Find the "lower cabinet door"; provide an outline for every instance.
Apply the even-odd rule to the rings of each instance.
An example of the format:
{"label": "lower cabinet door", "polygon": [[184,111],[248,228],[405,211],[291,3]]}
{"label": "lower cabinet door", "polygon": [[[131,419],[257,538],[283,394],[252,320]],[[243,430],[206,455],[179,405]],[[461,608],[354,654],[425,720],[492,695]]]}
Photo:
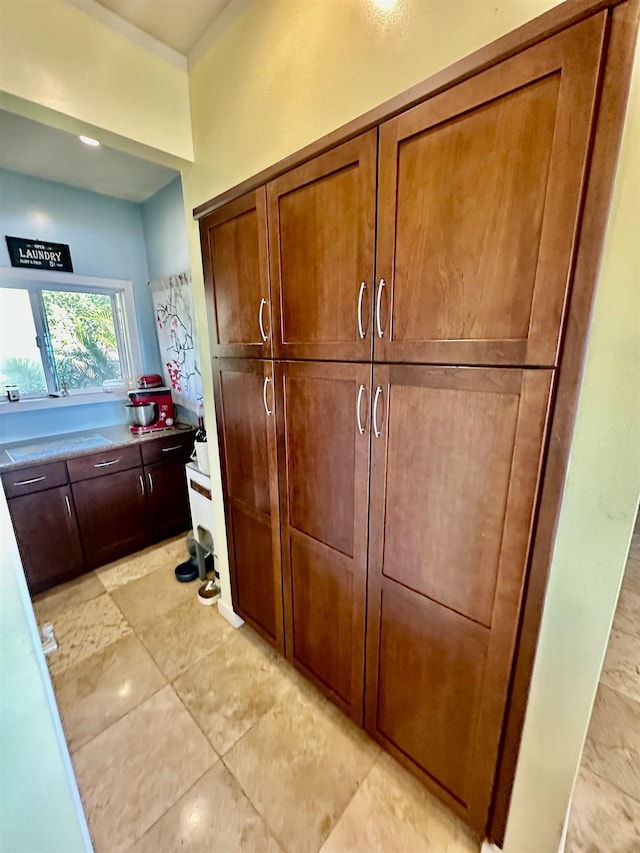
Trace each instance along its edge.
{"label": "lower cabinet door", "polygon": [[151,527],[153,540],[158,541],[176,535],[189,529],[191,522],[184,461],[178,460],[145,466],[145,475],[150,514]]}
{"label": "lower cabinet door", "polygon": [[280,499],[287,658],[354,720],[362,724],[363,706],[369,458],[369,418],[371,366],[367,364],[314,362],[279,362],[276,367]]}
{"label": "lower cabinet door", "polygon": [[147,504],[146,488],[142,468],[135,468],[72,484],[72,488],[82,542],[87,563],[95,568],[146,546],[150,541],[149,518]]}
{"label": "lower cabinet door", "polygon": [[549,370],[418,367],[399,365],[374,368],[374,392],[368,592],[366,730],[481,832],[485,828],[491,797],[523,589],[552,375]]}
{"label": "lower cabinet door", "polygon": [[30,592],[36,594],[84,572],[83,554],[75,518],[71,492],[68,485],[32,494],[14,498],[9,501],[9,507]]}
{"label": "lower cabinet door", "polygon": [[271,361],[247,359],[214,359],[214,368],[217,423],[222,467],[233,603],[237,613],[280,652],[284,654],[284,634],[277,477],[277,459],[275,427],[275,397],[273,385],[273,365]]}

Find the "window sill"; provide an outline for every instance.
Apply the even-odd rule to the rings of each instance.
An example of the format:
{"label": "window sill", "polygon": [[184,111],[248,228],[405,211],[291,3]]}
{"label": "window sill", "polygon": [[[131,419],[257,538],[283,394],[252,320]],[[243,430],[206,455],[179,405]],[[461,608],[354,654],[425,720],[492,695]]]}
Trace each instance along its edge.
{"label": "window sill", "polygon": [[94,392],[96,393],[70,395],[66,397],[48,397],[25,399],[13,402],[6,400],[0,402],[0,416],[18,413],[32,412],[50,409],[69,408],[89,405],[104,404],[118,402],[128,402],[127,392]]}

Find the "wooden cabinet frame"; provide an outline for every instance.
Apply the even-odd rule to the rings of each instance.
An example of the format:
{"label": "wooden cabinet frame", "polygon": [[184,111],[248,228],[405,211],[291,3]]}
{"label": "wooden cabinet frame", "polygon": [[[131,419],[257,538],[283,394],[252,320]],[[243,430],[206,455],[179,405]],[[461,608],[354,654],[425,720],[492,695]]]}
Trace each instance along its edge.
{"label": "wooden cabinet frame", "polygon": [[639,0],[569,0],[472,54],[308,146],[195,209],[193,214],[198,219],[344,142],[395,117],[430,98],[601,12],[606,16],[604,41],[606,52],[598,83],[597,114],[587,153],[588,176],[583,190],[572,265],[568,272],[567,307],[564,318],[564,331],[556,362],[555,389],[546,447],[541,458],[543,466],[539,500],[515,653],[510,694],[506,713],[491,811],[486,830],[489,838],[499,844],[503,841],[552,553],[565,481],[587,340],[587,334],[601,259],[631,76],[640,9]]}

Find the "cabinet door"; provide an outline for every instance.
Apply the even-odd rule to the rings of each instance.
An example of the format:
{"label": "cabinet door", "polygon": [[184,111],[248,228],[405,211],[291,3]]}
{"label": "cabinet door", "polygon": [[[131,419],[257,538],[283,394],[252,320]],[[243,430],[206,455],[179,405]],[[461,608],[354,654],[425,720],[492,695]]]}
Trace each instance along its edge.
{"label": "cabinet door", "polygon": [[91,567],[95,568],[146,546],[150,540],[146,489],[141,467],[74,483],[72,487],[82,542],[87,562]]}
{"label": "cabinet door", "polygon": [[377,133],[375,129],[277,178],[267,185],[270,255],[274,321],[274,354],[279,358],[349,360],[370,360],[372,350],[371,333],[376,177],[376,155]]}
{"label": "cabinet door", "polygon": [[418,775],[480,832],[487,820],[513,654],[540,466],[552,371],[489,368],[448,368],[398,365],[374,368],[374,394],[368,603],[366,729]]}
{"label": "cabinet door", "polygon": [[263,358],[272,355],[266,208],[266,190],[261,188],[227,204],[202,219],[200,225],[206,295],[212,354],[218,356]]}
{"label": "cabinet door", "polygon": [[144,466],[152,535],[153,541],[159,541],[188,530],[191,524],[189,502],[186,482],[185,461],[178,460]]}
{"label": "cabinet door", "polygon": [[572,269],[572,255],[579,221],[606,20],[604,12],[473,77],[383,124],[380,133],[375,360],[380,361],[462,364],[529,365],[554,366]]}
{"label": "cabinet door", "polygon": [[84,572],[84,560],[74,513],[74,509],[70,490],[68,485],[32,494],[14,498],[9,501],[9,507],[30,592],[36,594]]}
{"label": "cabinet door", "polygon": [[277,460],[272,362],[221,359],[214,362],[217,425],[221,455],[234,608],[249,624],[284,654],[284,635],[277,477]]}
{"label": "cabinet door", "polygon": [[285,597],[286,657],[358,723],[362,724],[363,698],[369,460],[368,412],[371,369],[369,365],[338,363],[283,363],[276,364],[276,385],[278,393],[278,427],[283,574]]}

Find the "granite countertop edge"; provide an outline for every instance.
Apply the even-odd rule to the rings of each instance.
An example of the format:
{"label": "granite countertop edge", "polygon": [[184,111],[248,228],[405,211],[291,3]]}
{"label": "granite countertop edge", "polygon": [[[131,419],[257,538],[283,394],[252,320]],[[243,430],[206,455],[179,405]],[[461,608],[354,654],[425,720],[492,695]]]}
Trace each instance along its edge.
{"label": "granite countertop edge", "polygon": [[[127,425],[119,425],[95,428],[37,438],[32,438],[0,444],[0,473],[32,466],[67,460],[74,457],[83,456],[156,440],[163,438],[195,431],[195,426],[180,423],[173,427],[163,430],[156,430],[140,435],[132,434]],[[45,458],[39,457],[29,460],[15,462],[7,455],[7,450],[27,445],[44,446],[53,442],[85,438],[94,435],[99,435],[110,441],[110,445],[91,448],[84,447],[76,449],[60,451]]]}

